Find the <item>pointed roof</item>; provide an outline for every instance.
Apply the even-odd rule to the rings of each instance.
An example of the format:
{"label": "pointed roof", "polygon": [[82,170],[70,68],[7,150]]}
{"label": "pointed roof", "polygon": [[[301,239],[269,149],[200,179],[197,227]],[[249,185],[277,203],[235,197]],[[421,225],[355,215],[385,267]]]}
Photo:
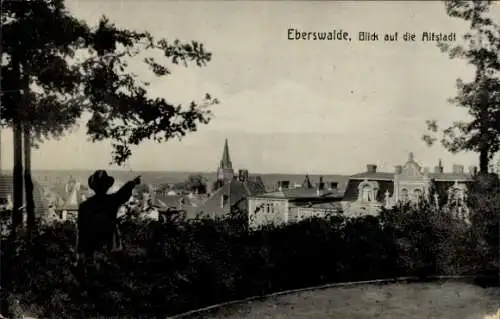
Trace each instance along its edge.
{"label": "pointed roof", "polygon": [[302,183],[302,187],[305,188],[313,188],[313,186],[311,182],[308,174],[306,174],[304,182]]}
{"label": "pointed roof", "polygon": [[[48,207],[48,203],[44,194],[44,190],[42,186],[33,178],[33,195],[35,203],[35,214],[39,217],[44,215]],[[13,184],[13,178],[11,174],[0,174],[0,199],[4,201],[8,201],[8,199],[13,200],[14,185]],[[26,198],[27,197],[23,196],[23,204],[26,205]]]}
{"label": "pointed roof", "polygon": [[225,142],[222,157],[220,165],[221,168],[232,168],[232,164],[229,153],[228,139],[226,137]]}
{"label": "pointed roof", "polygon": [[[199,206],[196,210],[196,214],[201,213],[211,216],[222,216],[230,213],[231,209],[249,197],[264,193],[266,191],[264,187],[252,180],[247,180],[243,182],[237,179],[232,179],[231,181],[225,184],[210,196],[206,202]],[[229,201],[228,205],[221,207],[221,196],[225,196]]]}

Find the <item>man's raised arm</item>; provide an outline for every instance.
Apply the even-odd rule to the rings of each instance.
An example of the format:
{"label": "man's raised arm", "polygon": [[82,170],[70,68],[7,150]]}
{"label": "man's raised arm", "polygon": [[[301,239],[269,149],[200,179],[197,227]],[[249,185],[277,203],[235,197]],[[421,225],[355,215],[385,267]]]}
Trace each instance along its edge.
{"label": "man's raised arm", "polygon": [[126,203],[130,198],[132,196],[132,192],[135,187],[141,183],[140,176],[138,176],[133,180],[128,182],[124,185],[115,193],[113,195],[117,203],[117,204],[122,205]]}

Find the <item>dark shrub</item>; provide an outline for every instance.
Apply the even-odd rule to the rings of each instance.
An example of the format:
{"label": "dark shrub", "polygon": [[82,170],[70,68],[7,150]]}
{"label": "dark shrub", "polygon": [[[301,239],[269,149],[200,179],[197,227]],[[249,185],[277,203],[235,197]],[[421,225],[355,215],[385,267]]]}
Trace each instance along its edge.
{"label": "dark shrub", "polygon": [[353,281],[410,275],[473,274],[498,269],[498,234],[492,225],[498,222],[498,194],[492,187],[489,192],[481,191],[483,203],[473,212],[471,225],[456,219],[450,211],[436,209],[425,202],[418,208],[404,207],[382,212],[379,217],[348,218],[339,215],[324,219],[310,219],[286,226],[267,226],[252,232],[246,230],[244,213],[236,212],[227,218],[212,219],[202,218],[191,220],[170,215],[164,222],[146,222],[135,219],[124,220],[120,227],[124,244],[124,251],[97,255],[95,263],[76,268],[72,266],[75,231],[71,223],[58,224],[43,228],[30,244],[23,241],[10,242],[3,240],[2,249],[8,243],[12,249],[2,250],[2,278],[8,278],[6,286],[3,282],[2,299],[17,298],[23,308],[45,318],[82,318],[108,316],[129,317],[162,317],[228,300],[338,281]]}

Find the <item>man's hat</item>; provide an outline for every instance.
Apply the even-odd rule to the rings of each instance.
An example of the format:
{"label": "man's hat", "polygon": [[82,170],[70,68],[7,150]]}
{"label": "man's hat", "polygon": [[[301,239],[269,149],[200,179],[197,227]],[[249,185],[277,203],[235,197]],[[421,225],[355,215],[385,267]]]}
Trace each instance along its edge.
{"label": "man's hat", "polygon": [[97,170],[90,176],[88,180],[88,184],[91,189],[95,191],[103,190],[107,191],[114,183],[114,178],[108,175],[106,171],[104,170]]}

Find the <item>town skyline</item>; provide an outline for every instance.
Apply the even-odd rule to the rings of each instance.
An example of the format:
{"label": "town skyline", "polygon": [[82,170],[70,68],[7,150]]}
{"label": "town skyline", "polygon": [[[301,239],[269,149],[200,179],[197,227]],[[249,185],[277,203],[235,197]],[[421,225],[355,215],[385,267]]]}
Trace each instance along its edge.
{"label": "town skyline", "polygon": [[[165,96],[170,102],[186,104],[209,93],[222,103],[211,108],[215,116],[212,122],[179,141],[173,140],[163,144],[145,143],[133,149],[133,156],[122,169],[141,171],[184,171],[200,172],[215,171],[220,160],[224,139],[228,138],[234,168],[247,168],[252,173],[351,174],[366,170],[366,164],[376,164],[381,171],[393,172],[394,166],[403,164],[411,151],[422,166],[434,167],[441,158],[447,171],[454,164],[477,165],[477,155],[473,153],[450,154],[440,146],[427,147],[420,138],[425,132],[425,120],[435,119],[444,125],[456,120],[466,119],[465,111],[450,104],[446,100],[456,95],[455,82],[458,77],[468,81],[472,73],[465,61],[451,60],[432,43],[424,42],[405,43],[321,41],[293,41],[287,39],[287,29],[292,28],[314,31],[341,29],[356,36],[357,32],[455,32],[459,42],[468,25],[447,16],[443,4],[439,2],[323,2],[317,3],[295,2],[220,2],[149,2],[147,7],[133,2],[68,1],[68,7],[76,16],[94,24],[103,13],[119,26],[152,32],[154,36],[187,41],[200,40],[213,55],[213,60],[204,68],[172,67],[172,75],[166,80],[150,79],[152,95]],[[83,121],[79,129],[57,141],[48,141],[33,151],[33,169],[117,169],[107,165],[111,158],[111,148],[107,142],[93,144],[86,141]],[[12,133],[3,129],[0,168],[8,171],[12,166]]]}

